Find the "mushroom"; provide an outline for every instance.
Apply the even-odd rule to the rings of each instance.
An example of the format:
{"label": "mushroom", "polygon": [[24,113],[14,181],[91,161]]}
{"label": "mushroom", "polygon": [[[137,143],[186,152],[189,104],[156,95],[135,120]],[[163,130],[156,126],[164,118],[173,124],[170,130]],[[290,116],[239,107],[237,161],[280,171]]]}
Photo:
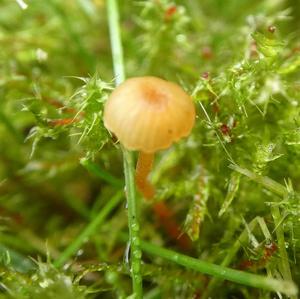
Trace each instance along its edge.
{"label": "mushroom", "polygon": [[114,133],[124,147],[130,150],[135,150],[139,151],[139,155],[137,164],[135,177],[137,186],[139,190],[145,198],[152,198],[155,192],[153,186],[146,180],[151,170],[154,158],[155,151],[166,149],[183,137],[188,136],[195,122],[195,108],[191,98],[181,87],[174,83],[155,77],[135,77],[127,80],[117,87],[112,93],[105,105],[104,112],[104,124],[107,129]]}

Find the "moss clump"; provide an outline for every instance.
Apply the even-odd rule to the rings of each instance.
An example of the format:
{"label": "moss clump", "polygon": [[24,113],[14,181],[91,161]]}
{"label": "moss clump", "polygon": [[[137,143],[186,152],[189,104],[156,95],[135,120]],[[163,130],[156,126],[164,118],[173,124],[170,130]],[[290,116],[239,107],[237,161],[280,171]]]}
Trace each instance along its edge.
{"label": "moss clump", "polygon": [[[141,238],[187,255],[247,272],[300,283],[299,261],[300,255],[300,184],[300,105],[300,42],[297,32],[300,18],[297,1],[242,0],[215,1],[188,1],[151,0],[135,2],[120,1],[122,39],[127,76],[155,75],[176,82],[192,95],[197,109],[197,121],[191,137],[158,154],[151,179],[157,187],[155,203],[140,200]],[[103,106],[113,87],[114,79],[105,0],[88,1],[25,1],[29,6],[23,10],[18,1],[2,0],[0,14],[0,133],[1,275],[0,298],[125,298],[132,293],[126,254],[127,215],[124,203],[120,203],[124,184],[121,155],[115,140],[102,125]],[[143,256],[144,298],[264,298],[275,296],[272,292],[223,281],[187,270],[144,252]],[[75,248],[67,262],[68,267],[56,269],[53,265],[68,247]],[[99,214],[104,215],[100,225],[93,225],[77,247],[75,241],[88,225],[99,221]],[[34,264],[30,258],[49,262]]]}

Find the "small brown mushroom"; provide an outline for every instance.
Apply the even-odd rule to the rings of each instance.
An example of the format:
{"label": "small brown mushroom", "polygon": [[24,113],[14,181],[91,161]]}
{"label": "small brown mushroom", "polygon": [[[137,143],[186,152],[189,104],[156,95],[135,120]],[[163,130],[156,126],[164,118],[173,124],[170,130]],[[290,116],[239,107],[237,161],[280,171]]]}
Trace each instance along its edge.
{"label": "small brown mushroom", "polygon": [[151,184],[147,181],[147,176],[151,170],[155,152],[170,147],[172,143],[189,134],[195,122],[195,110],[193,102],[190,96],[179,86],[175,84],[156,77],[135,77],[127,80],[115,89],[106,103],[104,111],[104,123],[107,129],[114,133],[126,149],[139,151],[139,156],[136,169],[136,183],[138,188],[145,198],[151,198],[154,194],[154,189]]}

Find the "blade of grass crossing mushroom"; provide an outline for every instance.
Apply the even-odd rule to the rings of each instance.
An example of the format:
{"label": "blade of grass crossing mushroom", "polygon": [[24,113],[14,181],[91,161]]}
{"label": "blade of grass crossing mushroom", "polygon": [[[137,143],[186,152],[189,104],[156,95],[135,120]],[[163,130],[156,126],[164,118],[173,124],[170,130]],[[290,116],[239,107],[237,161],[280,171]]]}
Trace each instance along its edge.
{"label": "blade of grass crossing mushroom", "polygon": [[118,5],[117,0],[107,0],[107,8],[109,27],[110,36],[111,44],[111,48],[113,60],[113,65],[116,83],[117,86],[122,83],[125,79],[125,72],[123,56],[123,50],[121,41],[121,37],[119,21],[119,16]]}
{"label": "blade of grass crossing mushroom", "polygon": [[[122,147],[124,163],[124,169],[125,179],[128,210],[128,222],[131,259],[131,273],[134,297],[137,299],[143,298],[141,267],[141,261],[142,253],[140,248],[139,225],[137,207],[137,200],[135,186],[134,175],[135,169],[134,171],[133,154]],[[114,71],[116,82],[117,86],[125,80],[125,74],[123,58],[123,53],[119,21],[119,13],[117,0],[107,0],[107,8],[109,28],[113,61]]]}

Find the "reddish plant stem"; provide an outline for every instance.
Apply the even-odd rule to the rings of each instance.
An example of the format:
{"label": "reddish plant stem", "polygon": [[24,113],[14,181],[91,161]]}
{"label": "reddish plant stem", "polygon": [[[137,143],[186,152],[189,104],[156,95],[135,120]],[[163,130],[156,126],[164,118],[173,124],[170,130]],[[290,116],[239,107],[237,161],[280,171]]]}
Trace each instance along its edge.
{"label": "reddish plant stem", "polygon": [[152,199],[155,193],[155,189],[147,179],[150,172],[151,171],[154,159],[154,155],[153,153],[149,153],[139,152],[139,155],[136,167],[136,172],[135,179],[138,190],[141,192],[146,199]]}
{"label": "reddish plant stem", "polygon": [[192,250],[193,245],[190,239],[186,233],[182,231],[179,225],[176,220],[175,216],[172,211],[172,210],[166,203],[161,201],[154,204],[152,208],[156,215],[160,224],[163,228],[171,240],[175,241],[181,250],[188,252]]}
{"label": "reddish plant stem", "polygon": [[[169,237],[177,243],[182,250],[186,251],[190,251],[192,247],[192,244],[188,236],[181,230],[172,213],[170,208],[163,202],[158,202],[153,205],[153,210],[157,216],[161,224],[164,228]],[[149,200],[153,198],[155,193],[155,189],[148,180],[148,176],[152,168],[153,163],[154,159],[154,153],[149,153],[139,152],[139,155],[136,167],[135,181],[138,189],[142,194],[144,198]]]}

